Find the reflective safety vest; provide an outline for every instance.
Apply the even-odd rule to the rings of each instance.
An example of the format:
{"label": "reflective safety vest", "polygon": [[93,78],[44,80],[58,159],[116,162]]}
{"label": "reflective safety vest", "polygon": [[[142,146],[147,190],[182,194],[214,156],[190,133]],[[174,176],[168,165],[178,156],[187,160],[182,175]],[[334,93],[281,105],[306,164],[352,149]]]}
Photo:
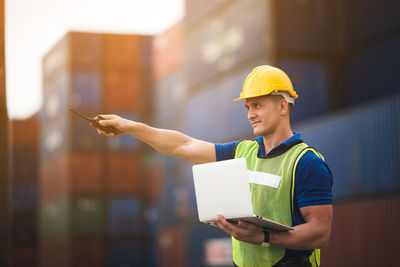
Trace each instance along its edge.
{"label": "reflective safety vest", "polygon": [[[237,144],[235,151],[235,158],[246,158],[249,175],[249,182],[252,201],[252,205],[254,214],[268,218],[288,226],[292,226],[293,205],[295,178],[295,169],[300,159],[307,151],[311,151],[323,159],[323,157],[315,150],[303,142],[295,145],[282,154],[269,158],[257,158],[259,147],[258,141],[243,141]],[[254,266],[271,266],[275,264],[284,257],[286,249],[272,246],[268,247],[263,247],[245,242],[239,241],[232,237],[233,255],[233,260],[235,264],[241,267]],[[313,266],[320,266],[320,261],[319,250],[314,250],[313,254],[309,258]]]}

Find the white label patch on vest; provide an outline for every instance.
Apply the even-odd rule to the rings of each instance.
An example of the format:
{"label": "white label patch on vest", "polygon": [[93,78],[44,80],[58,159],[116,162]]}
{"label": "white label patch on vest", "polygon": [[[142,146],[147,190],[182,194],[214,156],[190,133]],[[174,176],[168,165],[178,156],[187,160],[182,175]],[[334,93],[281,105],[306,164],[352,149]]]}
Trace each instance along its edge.
{"label": "white label patch on vest", "polygon": [[273,174],[262,172],[248,170],[248,174],[249,182],[252,183],[256,184],[263,185],[275,188],[278,188],[281,180],[281,176],[278,176]]}

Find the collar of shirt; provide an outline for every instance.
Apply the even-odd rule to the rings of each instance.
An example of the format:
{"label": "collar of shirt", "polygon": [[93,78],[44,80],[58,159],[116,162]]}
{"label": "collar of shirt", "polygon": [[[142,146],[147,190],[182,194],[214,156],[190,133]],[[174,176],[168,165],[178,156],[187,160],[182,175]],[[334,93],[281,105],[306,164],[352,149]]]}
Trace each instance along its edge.
{"label": "collar of shirt", "polygon": [[257,156],[260,158],[270,158],[278,156],[284,153],[289,150],[289,149],[295,145],[300,143],[304,141],[301,137],[299,132],[294,132],[292,137],[291,135],[291,137],[272,149],[266,156],[265,154],[265,150],[263,141],[263,137],[261,136],[256,137],[256,141],[258,142],[259,146],[259,148]]}

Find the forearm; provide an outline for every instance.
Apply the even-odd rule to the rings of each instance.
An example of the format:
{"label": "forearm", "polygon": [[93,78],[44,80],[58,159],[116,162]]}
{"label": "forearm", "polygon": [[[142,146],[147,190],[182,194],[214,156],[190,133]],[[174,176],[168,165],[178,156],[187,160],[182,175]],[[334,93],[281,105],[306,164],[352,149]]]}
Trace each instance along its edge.
{"label": "forearm", "polygon": [[134,122],[132,121],[127,132],[129,134],[154,148],[161,153],[182,158],[190,161],[194,163],[202,163],[215,161],[215,152],[213,144],[199,140],[193,138],[177,131],[155,128],[142,123]]}
{"label": "forearm", "polygon": [[156,128],[147,125],[143,123],[134,122],[132,121],[127,132],[129,134],[143,142],[151,146],[158,151],[165,154],[173,156],[180,156],[176,154],[178,153],[177,148],[178,147],[190,141],[190,137],[176,131]]}
{"label": "forearm", "polygon": [[325,246],[329,238],[329,229],[327,233],[324,229],[313,223],[306,223],[294,227],[294,230],[286,232],[270,232],[270,244],[274,246],[295,250],[308,250],[317,248],[321,248]]}

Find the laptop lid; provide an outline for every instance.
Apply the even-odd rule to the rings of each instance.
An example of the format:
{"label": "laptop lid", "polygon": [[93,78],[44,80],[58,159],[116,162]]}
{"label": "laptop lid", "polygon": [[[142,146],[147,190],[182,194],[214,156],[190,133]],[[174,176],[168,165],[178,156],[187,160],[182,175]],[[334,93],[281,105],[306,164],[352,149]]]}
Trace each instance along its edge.
{"label": "laptop lid", "polygon": [[219,214],[223,215],[226,219],[248,217],[253,215],[249,183],[247,170],[246,159],[242,158],[222,161],[196,165],[193,166],[193,170],[194,184],[198,211],[199,221],[206,222],[214,218]]}

